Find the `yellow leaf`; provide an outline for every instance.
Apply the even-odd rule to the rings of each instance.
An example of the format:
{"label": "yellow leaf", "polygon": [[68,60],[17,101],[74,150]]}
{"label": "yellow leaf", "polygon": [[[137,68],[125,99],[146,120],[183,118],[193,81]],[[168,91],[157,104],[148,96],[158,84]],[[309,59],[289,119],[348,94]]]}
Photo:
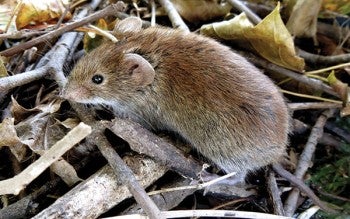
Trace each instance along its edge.
{"label": "yellow leaf", "polygon": [[277,7],[257,25],[249,31],[245,31],[244,34],[245,37],[259,54],[271,62],[284,67],[294,70],[299,71],[303,71],[305,64],[303,59],[297,56],[295,52],[293,39],[284,24],[280,16],[279,10],[280,4],[278,3]]}
{"label": "yellow leaf", "polygon": [[303,72],[305,64],[303,59],[297,56],[295,52],[293,39],[286,28],[280,16],[279,9],[279,3],[276,8],[258,24],[254,27],[243,13],[230,20],[217,23],[213,23],[208,25],[203,25],[201,28],[201,34],[214,37],[218,37],[227,40],[239,40],[248,41],[256,51],[260,55],[271,62],[289,69]]}
{"label": "yellow leaf", "polygon": [[201,34],[217,38],[217,37],[223,39],[227,40],[242,39],[242,37],[244,37],[243,33],[248,30],[252,28],[253,28],[253,24],[250,22],[245,13],[241,13],[241,14],[227,21],[217,22],[210,24],[201,26],[200,32]]}
{"label": "yellow leaf", "polygon": [[[49,22],[53,20],[58,20],[62,15],[65,10],[64,4],[68,4],[68,0],[23,0],[18,11],[16,19],[16,25],[18,29],[20,29],[34,23],[34,24],[38,23]],[[65,17],[65,19],[70,19],[72,15],[68,12]]]}

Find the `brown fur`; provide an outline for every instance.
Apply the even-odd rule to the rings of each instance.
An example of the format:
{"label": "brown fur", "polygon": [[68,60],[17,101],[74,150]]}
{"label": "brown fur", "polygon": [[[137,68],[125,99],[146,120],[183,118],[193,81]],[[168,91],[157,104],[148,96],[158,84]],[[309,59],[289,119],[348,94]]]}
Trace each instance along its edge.
{"label": "brown fur", "polygon": [[[165,129],[178,133],[202,154],[227,172],[252,170],[277,161],[284,152],[287,143],[288,127],[288,114],[285,102],[273,82],[252,65],[239,55],[233,52],[227,47],[205,37],[174,30],[158,28],[149,28],[126,36],[125,39],[115,44],[107,43],[94,50],[79,62],[69,77],[69,81],[64,93],[67,98],[80,102],[112,105],[116,114],[129,116],[135,120],[156,129]],[[153,83],[143,88],[136,87],[130,79],[130,73],[123,64],[123,55],[127,53],[137,53],[146,59],[153,67],[156,73]],[[90,78],[97,73],[105,76],[105,81],[99,85],[93,84]]]}

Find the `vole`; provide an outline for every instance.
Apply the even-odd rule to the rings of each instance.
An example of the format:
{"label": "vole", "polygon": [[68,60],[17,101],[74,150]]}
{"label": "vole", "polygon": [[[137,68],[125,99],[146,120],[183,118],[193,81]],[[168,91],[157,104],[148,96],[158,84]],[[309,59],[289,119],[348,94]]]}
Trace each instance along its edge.
{"label": "vole", "polygon": [[112,107],[115,114],[119,116],[129,117],[147,127],[157,130],[168,130],[179,135],[199,152],[219,167],[226,172],[244,172],[256,169],[278,161],[284,153],[288,138],[289,116],[285,102],[278,89],[271,80],[245,59],[227,47],[212,39],[192,33],[186,33],[182,31],[168,28],[152,27],[144,29],[135,20],[127,19],[121,21],[117,29],[121,40],[116,43],[108,42],[103,44],[89,53],[78,62],[68,77],[68,81],[62,92],[64,98],[81,103],[90,104],[106,105]]}

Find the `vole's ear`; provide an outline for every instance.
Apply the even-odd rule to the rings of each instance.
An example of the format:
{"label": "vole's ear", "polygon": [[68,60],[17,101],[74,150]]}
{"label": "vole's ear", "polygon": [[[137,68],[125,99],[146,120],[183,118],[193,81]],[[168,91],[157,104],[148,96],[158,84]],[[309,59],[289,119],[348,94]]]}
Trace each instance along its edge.
{"label": "vole's ear", "polygon": [[124,63],[131,76],[131,78],[135,83],[137,86],[141,87],[145,87],[150,84],[154,81],[155,74],[155,70],[154,69],[149,62],[140,55],[133,53],[128,53],[130,54],[125,54],[124,59]]}
{"label": "vole's ear", "polygon": [[113,31],[114,33],[119,34],[134,32],[139,32],[142,28],[142,21],[140,18],[136,17],[130,17],[126,18],[117,23]]}

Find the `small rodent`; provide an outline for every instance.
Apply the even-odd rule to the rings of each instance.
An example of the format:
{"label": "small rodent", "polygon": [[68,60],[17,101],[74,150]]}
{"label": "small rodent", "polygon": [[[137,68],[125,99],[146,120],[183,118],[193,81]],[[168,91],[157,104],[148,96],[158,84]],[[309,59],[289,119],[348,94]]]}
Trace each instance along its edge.
{"label": "small rodent", "polygon": [[89,104],[110,105],[118,116],[126,116],[148,127],[158,130],[168,130],[178,134],[195,148],[199,152],[226,172],[246,172],[278,161],[285,151],[288,135],[289,117],[285,101],[277,88],[271,80],[245,59],[228,48],[212,39],[192,33],[167,28],[153,27],[142,30],[140,25],[135,25],[127,19],[120,22],[118,32],[123,36],[118,43],[107,42],[92,51],[80,60],[73,69],[63,90],[63,97],[72,101]]}

